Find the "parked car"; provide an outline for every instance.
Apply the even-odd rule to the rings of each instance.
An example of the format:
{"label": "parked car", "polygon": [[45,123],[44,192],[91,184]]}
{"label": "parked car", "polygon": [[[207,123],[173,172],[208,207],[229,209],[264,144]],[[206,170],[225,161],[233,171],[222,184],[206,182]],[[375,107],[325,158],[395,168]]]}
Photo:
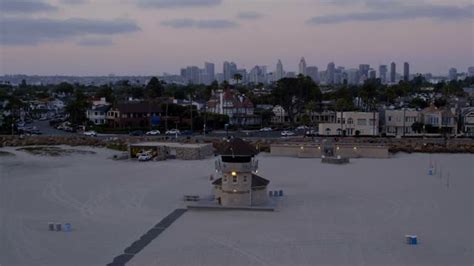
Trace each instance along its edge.
{"label": "parked car", "polygon": [[144,152],[138,155],[138,161],[150,161],[152,159],[152,155],[151,154],[147,152]]}
{"label": "parked car", "polygon": [[272,131],[272,128],[268,127],[263,127],[265,128],[262,128],[258,131],[263,132],[268,132]]}
{"label": "parked car", "polygon": [[152,136],[159,135],[162,133],[158,130],[153,130],[146,132],[146,135],[150,135]]}
{"label": "parked car", "polygon": [[294,136],[295,134],[294,132],[285,130],[286,131],[282,131],[281,134],[281,136],[286,137],[290,136]]}
{"label": "parked car", "polygon": [[185,130],[185,131],[179,133],[180,135],[187,136],[192,136],[193,135],[193,131],[189,130]]}
{"label": "parked car", "polygon": [[132,131],[128,134],[131,136],[143,136],[143,131],[139,130],[135,130],[137,131]]}
{"label": "parked car", "polygon": [[317,136],[318,132],[319,131],[313,130],[309,130],[305,132],[305,136],[309,137],[313,137]]}
{"label": "parked car", "polygon": [[299,126],[295,129],[298,130],[305,130],[309,129],[309,127],[304,125],[300,125],[302,126]]}
{"label": "parked car", "polygon": [[166,135],[177,135],[175,134],[179,135],[181,134],[179,130],[177,129],[172,129],[165,132]]}
{"label": "parked car", "polygon": [[85,131],[83,134],[86,136],[96,137],[97,135],[98,134],[94,131]]}

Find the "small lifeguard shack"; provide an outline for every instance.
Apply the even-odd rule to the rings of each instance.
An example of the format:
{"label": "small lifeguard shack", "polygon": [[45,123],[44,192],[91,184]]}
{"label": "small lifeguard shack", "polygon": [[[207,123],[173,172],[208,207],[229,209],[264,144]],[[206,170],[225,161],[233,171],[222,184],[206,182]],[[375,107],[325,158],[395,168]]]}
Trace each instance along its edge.
{"label": "small lifeguard shack", "polygon": [[232,138],[225,143],[219,152],[220,158],[215,162],[217,171],[220,177],[213,182],[215,197],[217,203],[223,206],[259,206],[264,205],[268,202],[267,187],[270,181],[257,175],[258,167],[258,160],[254,157],[259,153],[252,145],[239,138]]}

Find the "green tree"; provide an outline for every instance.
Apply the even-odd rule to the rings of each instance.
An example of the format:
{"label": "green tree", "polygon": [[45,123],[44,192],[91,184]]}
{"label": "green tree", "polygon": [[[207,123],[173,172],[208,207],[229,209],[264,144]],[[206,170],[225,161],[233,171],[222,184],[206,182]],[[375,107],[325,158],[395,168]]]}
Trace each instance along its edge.
{"label": "green tree", "polygon": [[243,77],[242,76],[240,73],[235,73],[233,76],[233,78],[236,82],[236,84],[239,84],[239,81],[241,81]]}
{"label": "green tree", "polygon": [[312,100],[318,102],[320,102],[322,98],[322,94],[318,87],[311,78],[300,75],[296,78],[284,78],[279,80],[276,87],[272,92],[274,99],[275,103],[282,106],[288,114],[288,117],[292,125],[294,125],[296,116],[303,113],[305,111],[306,103]]}
{"label": "green tree", "polygon": [[55,91],[59,93],[69,94],[73,94],[74,92],[74,86],[66,82],[61,82],[63,83],[58,84]]}
{"label": "green tree", "polygon": [[159,79],[156,77],[152,77],[146,86],[145,89],[147,97],[150,98],[154,99],[155,98],[162,97],[164,90],[163,86]]}
{"label": "green tree", "polygon": [[85,94],[80,90],[76,90],[74,95],[74,99],[68,103],[65,109],[66,112],[69,116],[69,121],[73,124],[77,125],[81,125],[85,123],[87,121],[86,112],[90,105]]}

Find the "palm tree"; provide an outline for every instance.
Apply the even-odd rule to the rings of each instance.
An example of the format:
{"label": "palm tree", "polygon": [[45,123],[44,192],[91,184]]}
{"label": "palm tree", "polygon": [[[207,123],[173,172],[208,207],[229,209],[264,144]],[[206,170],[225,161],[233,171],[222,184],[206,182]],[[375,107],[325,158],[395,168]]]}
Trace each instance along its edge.
{"label": "palm tree", "polygon": [[242,76],[240,73],[237,73],[233,75],[233,79],[235,80],[238,85],[239,83],[239,81],[242,80],[243,77]]}

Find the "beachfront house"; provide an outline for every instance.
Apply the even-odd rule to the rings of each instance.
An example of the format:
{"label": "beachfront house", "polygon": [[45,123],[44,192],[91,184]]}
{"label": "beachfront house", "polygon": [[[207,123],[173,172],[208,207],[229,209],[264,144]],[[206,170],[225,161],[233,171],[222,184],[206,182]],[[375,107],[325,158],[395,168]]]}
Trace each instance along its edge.
{"label": "beachfront house", "polygon": [[319,123],[319,135],[358,136],[374,136],[379,134],[379,112],[336,112],[336,121],[333,123]]}

